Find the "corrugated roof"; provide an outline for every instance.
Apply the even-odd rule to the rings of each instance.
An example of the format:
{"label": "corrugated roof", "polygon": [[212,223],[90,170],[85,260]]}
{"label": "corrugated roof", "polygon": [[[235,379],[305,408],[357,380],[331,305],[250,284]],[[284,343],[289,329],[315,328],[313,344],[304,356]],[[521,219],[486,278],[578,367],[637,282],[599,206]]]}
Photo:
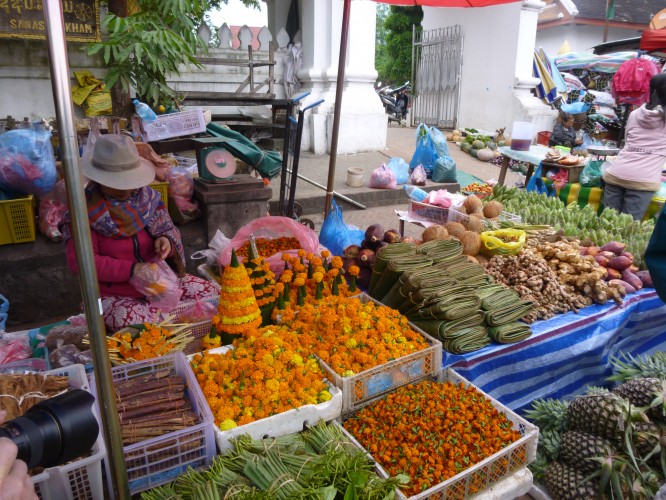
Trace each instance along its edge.
{"label": "corrugated roof", "polygon": [[[615,0],[615,13],[613,21],[618,22],[636,23],[648,25],[654,15],[655,15],[664,8],[665,4],[664,0]],[[606,2],[601,0],[573,0],[579,11],[578,18],[582,18],[600,20],[605,20],[605,16]]]}

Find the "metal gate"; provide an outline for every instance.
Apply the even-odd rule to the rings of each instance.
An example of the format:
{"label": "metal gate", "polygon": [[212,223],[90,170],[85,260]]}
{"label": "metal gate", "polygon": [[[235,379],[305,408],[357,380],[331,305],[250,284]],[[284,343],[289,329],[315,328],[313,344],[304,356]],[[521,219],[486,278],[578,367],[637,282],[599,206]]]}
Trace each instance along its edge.
{"label": "metal gate", "polygon": [[412,126],[421,122],[443,128],[457,128],[460,98],[460,87],[462,68],[463,35],[460,24],[448,27],[418,32],[414,26],[413,31],[412,62],[413,101],[411,115]]}

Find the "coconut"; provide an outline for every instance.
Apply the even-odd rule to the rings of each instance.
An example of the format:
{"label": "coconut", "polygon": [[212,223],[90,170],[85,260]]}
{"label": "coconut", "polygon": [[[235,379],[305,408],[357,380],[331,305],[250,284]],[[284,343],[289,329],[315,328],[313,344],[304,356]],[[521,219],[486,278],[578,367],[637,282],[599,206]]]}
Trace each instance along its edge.
{"label": "coconut", "polygon": [[457,237],[464,233],[466,229],[465,228],[461,223],[457,222],[449,222],[445,226],[449,234],[455,237]]}
{"label": "coconut", "polygon": [[480,234],[485,228],[484,221],[477,217],[469,216],[463,223],[463,224],[467,231],[471,231]]}
{"label": "coconut", "polygon": [[474,195],[470,195],[465,198],[463,203],[463,207],[467,214],[472,214],[476,212],[479,212],[483,210],[483,204],[480,198]]}
{"label": "coconut", "polygon": [[444,226],[438,225],[434,225],[436,226],[431,226],[425,229],[422,234],[422,238],[423,242],[435,240],[443,239],[449,235],[447,231]]}
{"label": "coconut", "polygon": [[479,254],[481,242],[479,234],[471,231],[467,231],[459,237],[459,239],[463,245],[463,254],[470,256],[476,256]]}
{"label": "coconut", "polygon": [[482,212],[476,212],[472,214],[470,214],[470,217],[474,217],[484,221],[486,220],[486,218]]}
{"label": "coconut", "polygon": [[483,213],[485,217],[492,219],[499,216],[499,215],[504,209],[503,205],[499,202],[494,200],[487,203],[483,208]]}

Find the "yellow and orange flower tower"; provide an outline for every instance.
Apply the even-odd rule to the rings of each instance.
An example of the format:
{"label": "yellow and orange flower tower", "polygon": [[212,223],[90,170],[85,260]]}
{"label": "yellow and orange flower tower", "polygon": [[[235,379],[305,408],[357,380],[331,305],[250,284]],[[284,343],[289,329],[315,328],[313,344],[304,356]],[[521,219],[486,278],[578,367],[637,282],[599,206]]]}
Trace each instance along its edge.
{"label": "yellow and orange flower tower", "polygon": [[246,333],[251,332],[260,327],[262,320],[260,309],[257,303],[251,281],[243,264],[238,262],[236,254],[232,249],[231,264],[225,268],[221,277],[221,289],[217,315],[212,318],[213,328],[210,334],[203,339],[202,344],[207,349],[221,345],[231,344],[234,339],[241,337]]}

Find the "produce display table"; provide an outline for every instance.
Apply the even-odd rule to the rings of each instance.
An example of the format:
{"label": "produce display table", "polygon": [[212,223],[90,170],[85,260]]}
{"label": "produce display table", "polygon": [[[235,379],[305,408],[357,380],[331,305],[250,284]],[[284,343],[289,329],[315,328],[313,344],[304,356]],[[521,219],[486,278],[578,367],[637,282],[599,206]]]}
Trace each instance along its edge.
{"label": "produce display table", "polygon": [[533,173],[536,165],[537,167],[545,158],[546,154],[549,149],[547,146],[539,145],[532,145],[529,151],[516,151],[507,146],[499,147],[498,150],[502,155],[503,159],[499,176],[498,183],[499,186],[503,186],[505,181],[506,174],[509,167],[509,161],[511,160],[523,162],[529,164],[528,170],[526,174],[525,185],[526,185]]}
{"label": "produce display table", "polygon": [[478,387],[518,413],[529,406],[535,398],[560,398],[584,392],[586,385],[602,385],[607,377],[613,373],[608,359],[622,352],[633,356],[647,354],[666,349],[666,305],[658,297],[654,289],[645,289],[627,297],[621,309],[614,304],[589,306],[576,314],[572,312],[532,324],[533,335],[524,341],[514,344],[502,345],[494,344],[483,349],[464,355],[455,355],[444,352],[443,367],[451,367]]}

